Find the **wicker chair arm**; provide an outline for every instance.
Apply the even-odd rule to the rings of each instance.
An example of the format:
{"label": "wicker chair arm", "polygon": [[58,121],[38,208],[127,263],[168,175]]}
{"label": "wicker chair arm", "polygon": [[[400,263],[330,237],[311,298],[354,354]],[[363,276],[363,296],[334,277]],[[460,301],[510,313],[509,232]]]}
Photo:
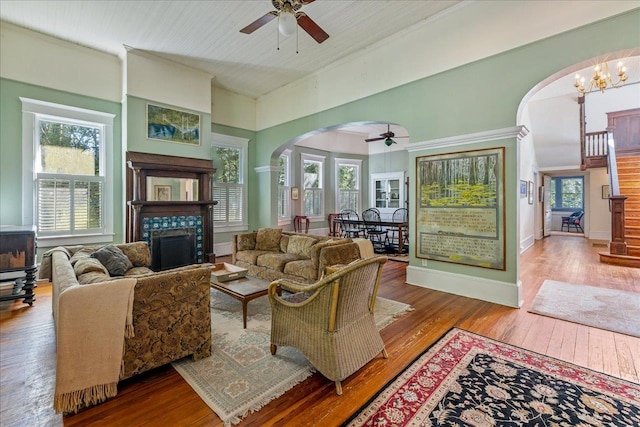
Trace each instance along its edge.
{"label": "wicker chair arm", "polygon": [[[305,284],[284,278],[272,282],[269,286],[268,291],[268,295],[270,300],[275,303],[290,307],[301,307],[311,303],[325,286],[333,281],[327,281],[324,279],[314,284]],[[303,292],[310,294],[304,301],[294,303],[282,298],[277,292],[283,289],[292,293]]]}

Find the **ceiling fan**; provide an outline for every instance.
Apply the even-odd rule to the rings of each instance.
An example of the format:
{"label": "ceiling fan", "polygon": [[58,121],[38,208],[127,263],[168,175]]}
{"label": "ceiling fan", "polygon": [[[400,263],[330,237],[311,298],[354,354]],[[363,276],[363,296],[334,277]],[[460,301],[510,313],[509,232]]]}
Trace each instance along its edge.
{"label": "ceiling fan", "polygon": [[384,140],[385,145],[389,146],[398,143],[391,138],[407,138],[410,136],[398,136],[396,137],[394,132],[390,131],[390,126],[388,123],[388,128],[387,132],[380,134],[380,137],[365,139],[365,142],[371,142],[375,141]]}
{"label": "ceiling fan", "polygon": [[306,31],[316,42],[321,43],[330,36],[312,20],[306,13],[298,11],[302,6],[313,2],[315,0],[270,0],[276,10],[269,12],[239,31],[248,35],[277,17],[279,18],[278,26],[279,32],[285,36],[292,35],[295,31],[296,27],[296,23]]}

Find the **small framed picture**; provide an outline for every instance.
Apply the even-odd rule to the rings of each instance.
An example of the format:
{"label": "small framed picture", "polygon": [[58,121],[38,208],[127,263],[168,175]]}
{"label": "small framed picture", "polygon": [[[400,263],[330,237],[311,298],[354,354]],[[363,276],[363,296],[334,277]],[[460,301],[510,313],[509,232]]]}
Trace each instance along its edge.
{"label": "small framed picture", "polygon": [[167,185],[155,185],[154,188],[154,197],[155,201],[171,201],[171,190],[172,190],[171,186]]}
{"label": "small framed picture", "polygon": [[527,196],[527,181],[521,180],[520,181],[520,185],[519,192],[520,198],[528,197]]}
{"label": "small framed picture", "polygon": [[608,199],[610,196],[610,189],[609,185],[602,185],[602,199]]}
{"label": "small framed picture", "polygon": [[296,187],[292,187],[291,190],[291,199],[294,200],[298,200],[299,196],[299,189]]}
{"label": "small framed picture", "polygon": [[534,184],[532,181],[528,181],[528,193],[527,191],[528,197],[528,204],[533,205],[534,201]]}

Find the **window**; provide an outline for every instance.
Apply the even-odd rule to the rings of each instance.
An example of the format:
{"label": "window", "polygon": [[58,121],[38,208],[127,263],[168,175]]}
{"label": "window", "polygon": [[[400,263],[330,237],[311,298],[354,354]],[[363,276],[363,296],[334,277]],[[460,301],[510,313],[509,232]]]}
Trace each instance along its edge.
{"label": "window", "polygon": [[278,183],[278,221],[280,225],[290,222],[291,214],[291,201],[290,168],[291,150],[286,150],[279,158]]}
{"label": "window", "polygon": [[565,210],[584,209],[584,177],[580,176],[574,176],[572,177],[555,177],[551,178],[551,204],[552,210]]}
{"label": "window", "polygon": [[344,209],[351,209],[360,212],[360,174],[361,160],[345,159],[336,159],[336,185],[337,191],[336,198],[336,211],[338,212]]}
{"label": "window", "polygon": [[219,202],[213,208],[213,217],[216,229],[226,231],[234,231],[246,229],[247,218],[246,211],[246,159],[247,141],[223,135],[213,134],[213,161],[216,172],[213,178],[213,200]]}
{"label": "window", "polygon": [[304,190],[303,196],[304,210],[304,215],[313,218],[324,218],[324,213],[323,172],[324,168],[325,158],[321,156],[302,154],[302,168],[303,174],[302,179]]}
{"label": "window", "polygon": [[112,206],[112,181],[107,172],[112,170],[111,163],[112,151],[105,148],[113,146],[112,135],[113,119],[116,115],[22,98],[23,108],[23,129],[24,147],[24,159],[33,159],[33,164],[25,167],[25,190],[34,189],[25,199],[24,212],[32,212],[27,221],[37,225],[39,239],[50,240],[47,245],[112,241],[112,225],[109,214],[105,212],[105,206]]}

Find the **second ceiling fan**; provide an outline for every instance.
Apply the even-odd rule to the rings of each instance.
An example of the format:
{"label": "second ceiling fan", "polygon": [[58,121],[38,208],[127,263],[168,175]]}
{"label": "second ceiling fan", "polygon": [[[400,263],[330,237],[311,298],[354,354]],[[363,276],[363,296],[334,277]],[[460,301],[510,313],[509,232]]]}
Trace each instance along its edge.
{"label": "second ceiling fan", "polygon": [[297,25],[304,29],[317,43],[322,43],[330,36],[306,14],[299,11],[302,6],[313,2],[315,0],[272,0],[271,2],[276,10],[269,12],[239,31],[246,34],[252,33],[277,17],[279,18],[278,26],[280,33],[286,36],[293,34]]}
{"label": "second ceiling fan", "polygon": [[398,136],[396,137],[394,132],[390,130],[390,124],[388,124],[387,127],[387,132],[380,134],[380,137],[372,138],[365,139],[365,142],[372,142],[377,141],[384,140],[385,145],[390,146],[397,143],[396,141],[391,138],[407,138],[410,136]]}

